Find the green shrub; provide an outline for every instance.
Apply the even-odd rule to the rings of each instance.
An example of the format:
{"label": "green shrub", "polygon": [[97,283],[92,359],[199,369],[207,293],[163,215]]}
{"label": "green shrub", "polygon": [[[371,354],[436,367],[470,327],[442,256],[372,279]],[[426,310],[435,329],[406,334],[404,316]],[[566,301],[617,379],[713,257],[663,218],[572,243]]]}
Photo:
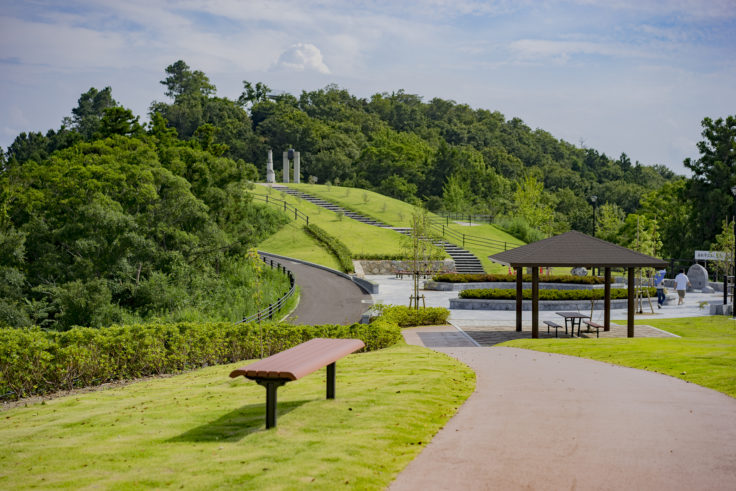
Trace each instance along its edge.
{"label": "green shrub", "polygon": [[284,324],[251,324],[209,323],[146,324],[115,326],[100,329],[77,327],[64,332],[44,331],[38,328],[0,329],[0,396],[12,399],[62,390],[97,385],[111,381],[178,372],[204,366],[228,363],[270,355],[316,337],[339,338],[357,338],[363,340],[368,351],[381,349],[396,343],[401,337],[399,326],[385,319],[378,319],[370,324],[299,326]]}
{"label": "green shrub", "polygon": [[[539,290],[539,300],[603,300],[604,296],[604,289],[568,290]],[[470,289],[459,292],[459,297],[467,299],[516,299],[516,292],[514,289]],[[611,289],[611,299],[623,299],[628,297],[628,289]],[[656,288],[644,288],[644,294],[651,297],[656,296]],[[531,289],[522,290],[522,299],[531,299]]]}
{"label": "green shrub", "polygon": [[[441,274],[433,276],[433,280],[439,282],[459,283],[482,282],[516,282],[516,275],[498,274],[470,274],[450,273],[448,274]],[[548,283],[564,283],[587,284],[605,284],[604,278],[596,276],[553,275],[547,276],[541,274],[538,281]],[[522,279],[526,282],[531,282],[532,278],[530,274],[523,274]]]}
{"label": "green shrub", "polygon": [[337,238],[328,233],[318,226],[314,224],[305,226],[306,230],[336,256],[342,270],[347,273],[350,273],[354,271],[351,254],[347,246]]}
{"label": "green shrub", "polygon": [[388,306],[380,306],[376,309],[382,313],[378,319],[382,319],[388,322],[394,323],[401,327],[410,327],[426,325],[441,325],[446,324],[450,313],[449,309],[438,307],[433,307],[416,309],[405,306],[386,305]]}
{"label": "green shrub", "polygon": [[526,243],[532,243],[544,239],[545,237],[543,233],[537,229],[533,228],[524,218],[516,217],[501,216],[494,219],[494,225],[495,225],[516,238]]}

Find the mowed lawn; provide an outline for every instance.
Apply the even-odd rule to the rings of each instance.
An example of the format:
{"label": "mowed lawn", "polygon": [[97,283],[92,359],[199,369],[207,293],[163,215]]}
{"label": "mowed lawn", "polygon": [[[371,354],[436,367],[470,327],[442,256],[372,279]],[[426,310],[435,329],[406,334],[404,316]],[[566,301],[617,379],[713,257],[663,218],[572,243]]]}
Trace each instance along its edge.
{"label": "mowed lawn", "polygon": [[[381,221],[389,225],[399,227],[411,227],[411,218],[416,209],[413,205],[370,191],[359,189],[334,186],[303,184],[289,184],[288,186],[347,208]],[[468,240],[464,247],[477,256],[480,260],[487,272],[498,273],[506,273],[507,269],[488,260],[487,256],[503,251],[502,246],[493,244],[483,244],[483,240],[506,242],[509,248],[513,248],[523,243],[516,238],[492,225],[486,224],[467,226],[458,224],[450,220],[446,222],[446,228],[457,234],[476,237],[481,240]],[[455,236],[448,239],[459,246],[463,246],[461,238]],[[438,215],[430,214],[431,218],[437,223],[441,223],[444,219]]]}
{"label": "mowed lawn", "polygon": [[724,316],[706,316],[704,317],[650,320],[637,321],[638,324],[647,324],[680,336],[681,338],[588,339],[514,340],[501,345],[572,355],[665,374],[722,392],[736,398],[736,321]]}
{"label": "mowed lawn", "polygon": [[337,399],[325,400],[325,369],[279,388],[278,427],[267,432],[264,427],[265,389],[243,378],[229,379],[229,371],[247,363],[210,367],[173,377],[145,380],[123,387],[60,398],[0,412],[3,422],[0,428],[0,489],[97,487],[117,489],[164,488],[203,489],[295,489],[312,486],[316,489],[382,489],[412,460],[472,392],[475,382],[473,371],[442,353],[403,344],[388,349],[349,356],[337,363]]}
{"label": "mowed lawn", "polygon": [[[330,234],[340,239],[346,246],[354,257],[358,257],[362,254],[382,254],[390,256],[401,254],[402,250],[402,235],[392,230],[368,225],[346,217],[340,217],[335,213],[300,199],[275,190],[269,193],[267,188],[260,186],[256,186],[252,193],[264,196],[268,195],[270,199],[282,200],[297,208],[301,212],[309,216],[310,224],[316,224]],[[282,238],[273,236],[258,246],[263,250],[276,253],[287,253],[292,244]],[[301,220],[291,222],[292,228],[302,229],[305,222]],[[303,240],[299,239],[295,247],[296,253],[301,253]],[[296,255],[291,255],[300,259],[310,260]],[[281,252],[274,250],[274,246],[280,248]],[[260,199],[257,203],[264,203]]]}

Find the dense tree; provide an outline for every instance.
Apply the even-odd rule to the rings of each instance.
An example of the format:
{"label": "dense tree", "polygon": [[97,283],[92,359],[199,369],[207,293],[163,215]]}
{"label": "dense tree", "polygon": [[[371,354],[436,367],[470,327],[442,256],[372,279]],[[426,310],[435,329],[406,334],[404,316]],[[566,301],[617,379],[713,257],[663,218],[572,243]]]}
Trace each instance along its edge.
{"label": "dense tree", "polygon": [[165,95],[176,100],[182,97],[193,96],[209,96],[215,93],[216,87],[210,82],[208,77],[202,72],[198,70],[192,71],[188,65],[183,60],[179,60],[165,68],[165,72],[169,75],[163,80],[159,82],[166,87]]}
{"label": "dense tree", "polygon": [[72,110],[72,118],[66,121],[70,126],[81,134],[85,139],[90,140],[100,129],[100,125],[107,109],[117,107],[118,103],[112,98],[112,88],[109,86],[100,90],[93,87],[79,97],[77,107]]}
{"label": "dense tree", "polygon": [[[58,151],[42,162],[28,161],[0,175],[2,218],[0,273],[8,290],[0,289],[0,323],[16,325],[44,322],[62,330],[76,324],[100,326],[137,316],[156,315],[185,303],[192,304],[203,288],[217,289],[220,265],[237,263],[246,249],[283,222],[274,211],[254,205],[249,198],[247,179],[252,177],[255,169],[178,140],[168,139],[168,145],[141,134],[141,138],[117,135]],[[113,118],[117,122],[131,119],[126,116]]]}
{"label": "dense tree", "polygon": [[734,199],[730,189],[736,185],[736,115],[714,120],[706,117],[702,122],[702,135],[704,139],[696,145],[701,156],[696,160],[686,159],[683,164],[694,173],[686,188],[686,197],[697,205],[692,208],[693,216],[692,226],[694,230],[693,245],[697,247],[707,249],[720,231],[722,221],[730,217]]}

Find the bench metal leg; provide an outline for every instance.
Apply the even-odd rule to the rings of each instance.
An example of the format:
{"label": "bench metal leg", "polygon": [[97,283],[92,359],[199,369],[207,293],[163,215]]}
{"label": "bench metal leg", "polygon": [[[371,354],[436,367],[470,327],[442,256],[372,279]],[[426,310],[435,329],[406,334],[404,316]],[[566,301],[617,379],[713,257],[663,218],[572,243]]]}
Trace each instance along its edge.
{"label": "bench metal leg", "polygon": [[264,379],[260,378],[255,381],[266,388],[266,430],[276,426],[277,414],[277,388],[285,384],[289,380],[281,379]]}
{"label": "bench metal leg", "polygon": [[335,399],[336,368],[336,361],[326,366],[326,399]]}

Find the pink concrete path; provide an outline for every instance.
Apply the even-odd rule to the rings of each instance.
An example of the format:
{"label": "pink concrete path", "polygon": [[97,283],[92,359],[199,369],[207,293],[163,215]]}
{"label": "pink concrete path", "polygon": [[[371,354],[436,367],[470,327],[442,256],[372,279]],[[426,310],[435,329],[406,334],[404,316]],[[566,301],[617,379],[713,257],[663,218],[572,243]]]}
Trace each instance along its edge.
{"label": "pink concrete path", "polygon": [[432,348],[450,355],[469,365],[477,374],[477,389],[452,419],[413,462],[402,472],[391,486],[391,490],[531,489],[536,490],[585,489],[647,490],[736,490],[736,400],[720,393],[664,375],[572,357],[504,347],[463,347],[463,334],[449,327],[412,329],[404,335],[408,342],[421,345],[427,340]]}

